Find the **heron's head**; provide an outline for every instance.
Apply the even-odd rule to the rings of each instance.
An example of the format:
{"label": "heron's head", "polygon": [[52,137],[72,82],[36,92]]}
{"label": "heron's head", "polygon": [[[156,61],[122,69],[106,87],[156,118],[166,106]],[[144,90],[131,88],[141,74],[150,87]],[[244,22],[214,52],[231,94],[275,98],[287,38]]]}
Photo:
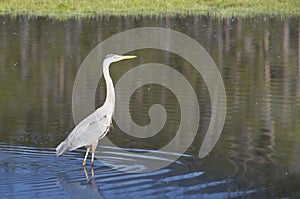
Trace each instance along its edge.
{"label": "heron's head", "polygon": [[137,58],[135,57],[137,56],[129,55],[120,55],[110,54],[106,56],[104,60],[108,62],[108,63],[112,63],[127,59]]}

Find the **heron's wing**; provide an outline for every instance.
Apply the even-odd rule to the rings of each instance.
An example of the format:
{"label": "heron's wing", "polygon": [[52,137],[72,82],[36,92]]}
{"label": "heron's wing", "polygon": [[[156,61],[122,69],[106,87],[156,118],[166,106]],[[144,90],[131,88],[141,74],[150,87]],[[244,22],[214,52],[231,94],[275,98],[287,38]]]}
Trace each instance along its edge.
{"label": "heron's wing", "polygon": [[93,144],[97,144],[99,139],[101,139],[108,132],[111,120],[109,116],[107,115],[103,109],[99,108],[93,113],[79,123],[73,130],[69,135],[66,140],[66,144],[68,144],[68,147],[69,151],[70,151],[83,146],[88,146]]}

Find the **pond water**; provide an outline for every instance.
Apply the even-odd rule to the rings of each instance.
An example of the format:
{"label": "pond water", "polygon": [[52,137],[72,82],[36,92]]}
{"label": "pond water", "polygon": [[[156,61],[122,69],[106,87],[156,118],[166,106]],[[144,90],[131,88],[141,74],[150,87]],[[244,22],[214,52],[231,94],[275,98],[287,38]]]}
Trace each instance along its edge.
{"label": "pond water", "polygon": [[[96,19],[73,19],[66,21],[58,21],[46,18],[33,18],[0,16],[0,23],[0,161],[0,198],[189,198],[300,198],[300,112],[300,22],[298,18],[283,18],[266,17],[217,19],[205,16],[175,17],[104,17]],[[100,146],[100,154],[93,169],[88,166],[85,171],[81,164],[85,152],[81,149],[67,153],[60,158],[55,158],[55,148],[74,127],[72,108],[72,93],[76,75],[82,63],[92,49],[107,38],[126,30],[141,27],[155,27],[168,28],[181,32],[199,42],[214,60],[222,77],[226,91],[227,107],[225,124],[220,138],[211,152],[204,158],[198,158],[199,150],[211,120],[212,110],[210,94],[202,76],[196,72],[192,65],[174,53],[156,49],[139,49],[129,53],[138,55],[137,59],[118,63],[111,67],[111,75],[115,83],[128,71],[138,65],[155,62],[167,65],[179,72],[187,79],[197,96],[199,107],[192,103],[187,103],[189,117],[193,118],[196,109],[200,111],[199,127],[195,138],[183,155],[171,164],[161,169],[150,172],[129,172],[136,169],[145,169],[147,164],[134,164],[140,160],[158,163],[171,159],[179,154],[158,150],[173,139],[179,127],[182,105],[178,104],[177,96],[166,87],[155,84],[144,85],[134,92],[129,101],[130,118],[124,117],[124,123],[129,125],[131,120],[142,126],[152,123],[147,112],[153,104],[160,104],[166,109],[167,121],[159,133],[149,138],[138,138],[125,134],[115,121],[108,136],[119,147]],[[102,77],[98,85],[95,100],[95,107],[100,107],[105,98],[105,85]],[[188,132],[186,137],[176,140],[176,146],[181,149],[190,135]],[[169,46],[173,41],[162,37],[160,41]],[[116,104],[116,111],[122,112],[123,104]],[[166,73],[160,73],[161,78],[171,78]],[[132,84],[142,80],[137,77],[132,79]],[[126,151],[135,152],[135,157],[130,156]],[[151,158],[143,155],[149,152],[153,152]],[[90,108],[90,104],[82,104],[83,108]],[[122,167],[122,172],[116,167]]]}

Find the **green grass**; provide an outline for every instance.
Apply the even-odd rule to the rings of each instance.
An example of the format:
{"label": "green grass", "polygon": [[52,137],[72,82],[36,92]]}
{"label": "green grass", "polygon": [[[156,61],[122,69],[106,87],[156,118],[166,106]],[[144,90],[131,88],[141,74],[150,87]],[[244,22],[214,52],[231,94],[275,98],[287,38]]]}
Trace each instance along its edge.
{"label": "green grass", "polygon": [[299,0],[0,0],[0,14],[40,16],[45,16],[59,18],[79,17],[84,16],[92,17],[102,15],[188,15],[209,14],[213,16],[227,17],[230,16],[242,16],[265,15],[292,16],[300,16],[300,5]]}

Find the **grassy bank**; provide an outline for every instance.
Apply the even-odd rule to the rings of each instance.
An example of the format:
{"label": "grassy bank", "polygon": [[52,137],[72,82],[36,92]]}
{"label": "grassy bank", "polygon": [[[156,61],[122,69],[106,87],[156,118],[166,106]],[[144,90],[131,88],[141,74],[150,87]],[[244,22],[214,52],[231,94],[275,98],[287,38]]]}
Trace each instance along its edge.
{"label": "grassy bank", "polygon": [[209,14],[215,16],[227,17],[228,16],[241,16],[264,15],[295,16],[300,16],[300,5],[299,0],[215,0],[126,0],[55,0],[2,0],[0,3],[0,14],[20,15],[47,16],[61,18],[83,16],[87,16],[91,17],[99,15],[166,15]]}

